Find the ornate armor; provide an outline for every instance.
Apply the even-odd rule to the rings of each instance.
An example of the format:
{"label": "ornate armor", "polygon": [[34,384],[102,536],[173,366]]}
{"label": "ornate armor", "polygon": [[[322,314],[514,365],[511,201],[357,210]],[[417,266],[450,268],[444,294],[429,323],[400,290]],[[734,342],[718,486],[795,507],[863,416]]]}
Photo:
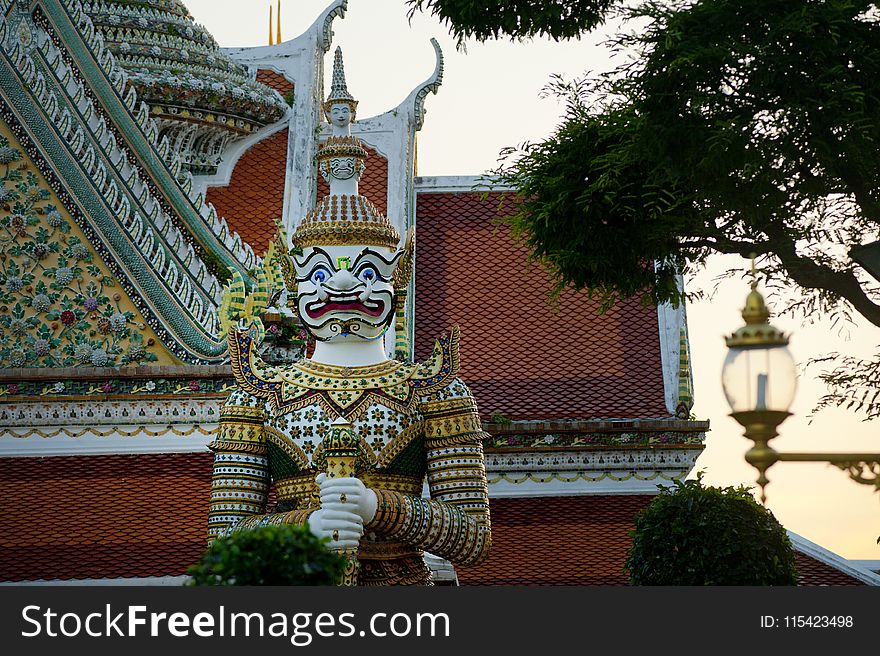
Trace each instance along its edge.
{"label": "ornate armor", "polygon": [[[338,367],[303,360],[288,367],[267,367],[254,354],[253,333],[236,331],[231,339],[233,368],[240,388],[230,396],[223,409],[219,437],[210,446],[216,455],[209,526],[211,539],[231,530],[240,530],[266,524],[303,523],[319,505],[316,475],[324,469],[321,441],[335,419],[345,417],[360,442],[357,476],[378,495],[377,515],[366,527],[360,546],[360,585],[429,584],[431,577],[422,557],[422,549],[461,564],[476,563],[487,556],[490,540],[488,501],[482,445],[483,435],[475,403],[464,383],[458,377],[458,329],[437,342],[432,357],[421,365],[390,361],[367,367]],[[272,486],[276,503],[267,513]],[[430,499],[421,496],[426,478]]]}

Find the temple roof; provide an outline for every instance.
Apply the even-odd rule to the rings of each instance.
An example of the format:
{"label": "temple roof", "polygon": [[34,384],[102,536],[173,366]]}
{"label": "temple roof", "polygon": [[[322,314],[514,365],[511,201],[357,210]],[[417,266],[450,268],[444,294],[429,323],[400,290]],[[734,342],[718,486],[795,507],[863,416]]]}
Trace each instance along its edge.
{"label": "temple roof", "polygon": [[222,130],[234,137],[244,136],[283,117],[288,109],[284,99],[273,89],[253,79],[246,68],[236,63],[221,51],[214,39],[202,26],[195,23],[186,7],[177,0],[107,0],[84,3],[83,9],[103,36],[106,45],[129,75],[143,101],[149,104],[154,117],[165,121],[198,125],[203,129]]}
{"label": "temple roof", "polygon": [[[58,0],[28,5],[0,0],[0,8],[11,13],[0,24],[1,118],[87,236],[92,245],[173,355],[185,362],[206,364],[222,361],[227,347],[216,316],[224,279],[237,270],[247,282],[262,262],[194,188],[185,155],[174,146],[139,95],[136,87],[78,0]],[[5,38],[9,24],[15,24],[23,38],[14,41]],[[86,3],[93,12],[99,3]]]}
{"label": "temple roof", "polygon": [[[179,576],[197,560],[205,547],[211,480],[212,453],[204,452],[183,454],[83,456],[36,458],[0,458],[0,512],[4,529],[0,534],[0,581],[55,580]],[[491,499],[493,546],[489,560],[477,567],[456,567],[461,585],[626,585],[623,568],[635,514],[651,501],[650,495],[590,495],[560,497]],[[800,585],[862,585],[861,580],[813,556],[799,553]]]}
{"label": "temple roof", "polygon": [[483,418],[498,413],[511,420],[669,417],[665,401],[657,308],[641,306],[636,300],[623,302],[603,316],[586,293],[563,293],[554,306],[549,300],[553,282],[540,264],[529,264],[527,250],[513,240],[506,228],[497,226],[499,195],[494,193],[484,200],[478,192],[417,193],[417,239],[415,316],[415,353],[417,360],[429,354],[434,337],[457,323],[461,329],[461,375],[472,390]]}
{"label": "temple roof", "polygon": [[[300,220],[312,198],[330,190],[313,172],[323,55],[330,45],[332,19],[345,13],[346,0],[335,1],[302,37],[271,48],[236,49],[225,54],[178,0],[53,0],[24,4],[0,0],[0,7],[16,20],[0,24],[0,122],[16,135],[27,158],[56,193],[172,357],[198,365],[223,362],[226,347],[215,321],[224,273],[236,271],[249,280],[280,219]],[[435,72],[397,108],[354,125],[368,145],[368,161],[359,190],[402,231],[417,222],[418,248],[414,301],[416,359],[426,358],[436,337],[458,323],[462,330],[462,378],[471,386],[484,418],[499,417],[517,431],[495,436],[508,450],[488,448],[494,458],[521,461],[590,437],[551,424],[530,432],[528,426],[549,420],[612,419],[615,427],[595,449],[616,449],[625,423],[645,441],[632,446],[665,456],[653,442],[666,434],[645,429],[652,419],[671,420],[676,403],[691,393],[669,382],[669,357],[677,375],[680,347],[686,375],[686,330],[664,324],[661,309],[624,302],[602,317],[585,294],[563,293],[555,306],[547,302],[553,282],[539,265],[529,265],[527,251],[496,226],[498,195],[483,199],[469,188],[414,188],[415,134],[424,119],[424,99],[442,82],[442,58],[437,42]],[[162,425],[129,415],[95,427],[85,415],[78,418],[76,437],[59,443],[72,456],[0,458],[0,581],[178,576],[200,556],[205,544],[212,457],[209,452],[163,453],[120,455],[81,455],[86,448],[132,450],[130,434]],[[625,585],[622,569],[634,515],[651,496],[602,493],[582,481],[592,495],[539,498],[492,498],[494,552],[487,564],[458,571],[462,584]],[[49,403],[64,409],[101,404],[148,414],[157,408],[188,409],[193,418],[181,435],[197,435],[180,449],[200,449],[199,430],[210,431],[222,384],[219,378],[209,399],[192,398],[204,382],[194,373],[176,380],[165,366],[144,374],[121,385],[104,367],[66,382],[69,399],[53,395],[45,379],[14,382],[16,401],[43,412]],[[799,555],[803,584],[853,584],[857,580],[811,556]],[[54,438],[44,421],[28,429],[28,445],[50,443]],[[97,379],[113,390],[96,400]],[[153,384],[156,399],[137,390]],[[214,178],[194,179],[191,173],[213,172]],[[281,97],[299,99],[290,111]]]}
{"label": "temple roof", "polygon": [[256,143],[244,153],[233,171],[228,185],[209,188],[206,194],[206,201],[212,204],[220,214],[228,218],[230,228],[238,233],[244,241],[252,247],[255,253],[264,254],[278,230],[276,222],[283,214],[285,180],[289,131],[283,129]]}
{"label": "temple roof", "polygon": [[[490,559],[477,567],[456,567],[460,585],[628,585],[624,565],[631,542],[630,532],[634,527],[634,515],[649,504],[653,497],[645,495],[589,496],[570,497],[491,499],[493,545]],[[798,586],[850,586],[865,585],[862,581],[831,565],[801,552],[797,552]]]}
{"label": "temple roof", "polygon": [[50,457],[46,458],[0,458],[0,489],[3,493],[4,530],[0,539],[0,580],[67,579],[174,576],[183,574],[188,566],[196,561],[206,546],[207,511],[209,507],[212,453],[170,454],[143,456]]}

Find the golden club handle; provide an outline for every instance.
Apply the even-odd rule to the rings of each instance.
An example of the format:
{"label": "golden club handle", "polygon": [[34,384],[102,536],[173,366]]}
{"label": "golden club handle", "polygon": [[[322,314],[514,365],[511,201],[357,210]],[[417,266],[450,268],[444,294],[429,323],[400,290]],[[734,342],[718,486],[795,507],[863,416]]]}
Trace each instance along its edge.
{"label": "golden club handle", "polygon": [[[359,453],[358,443],[348,425],[334,425],[323,444],[326,461],[326,474],[328,478],[346,478],[355,477],[357,460]],[[346,565],[339,583],[342,586],[357,586],[360,569],[358,558],[358,547],[337,549],[339,553],[346,557]]]}

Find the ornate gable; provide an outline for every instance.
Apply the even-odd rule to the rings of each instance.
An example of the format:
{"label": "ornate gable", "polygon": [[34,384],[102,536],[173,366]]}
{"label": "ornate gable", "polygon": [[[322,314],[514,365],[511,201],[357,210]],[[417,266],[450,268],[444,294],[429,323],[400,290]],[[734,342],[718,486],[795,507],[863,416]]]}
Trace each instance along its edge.
{"label": "ornate gable", "polygon": [[221,337],[217,314],[223,279],[234,270],[250,281],[249,270],[258,267],[260,261],[193,188],[192,177],[167,139],[160,139],[158,127],[125,70],[121,68],[78,0],[44,0],[25,4],[0,0],[0,93],[4,119],[62,199],[84,231],[103,245],[105,260],[117,280],[131,283],[129,292],[144,314],[144,318],[178,359],[193,364],[217,363],[225,359],[225,342]]}

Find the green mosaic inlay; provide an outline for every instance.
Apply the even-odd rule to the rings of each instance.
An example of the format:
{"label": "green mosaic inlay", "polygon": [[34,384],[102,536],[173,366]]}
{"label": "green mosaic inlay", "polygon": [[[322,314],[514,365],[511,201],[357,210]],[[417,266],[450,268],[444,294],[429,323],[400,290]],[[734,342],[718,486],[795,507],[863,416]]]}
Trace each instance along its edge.
{"label": "green mosaic inlay", "polygon": [[416,477],[422,477],[426,474],[427,466],[425,455],[423,439],[419,438],[414,440],[385,467],[386,472]]}
{"label": "green mosaic inlay", "polygon": [[63,380],[49,381],[22,380],[0,384],[0,399],[9,400],[12,396],[17,399],[32,400],[49,397],[73,397],[101,395],[160,397],[165,396],[198,397],[227,395],[236,388],[234,378],[158,378],[150,379],[114,378],[114,370],[109,370],[107,378],[95,380],[72,380],[67,377]]}
{"label": "green mosaic inlay", "polygon": [[270,440],[268,443],[268,449],[269,469],[272,473],[274,479],[282,479],[294,476],[300,472],[300,468],[296,465],[288,454],[276,444]]}

